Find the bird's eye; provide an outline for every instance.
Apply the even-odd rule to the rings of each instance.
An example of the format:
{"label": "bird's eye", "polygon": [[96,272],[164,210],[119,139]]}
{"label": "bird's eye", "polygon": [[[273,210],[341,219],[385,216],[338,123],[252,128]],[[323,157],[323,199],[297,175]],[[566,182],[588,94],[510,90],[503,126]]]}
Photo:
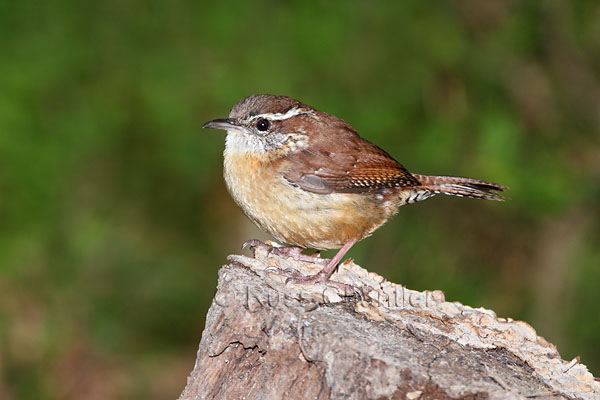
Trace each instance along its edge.
{"label": "bird's eye", "polygon": [[270,121],[264,118],[259,118],[256,124],[256,126],[259,131],[265,131],[269,129],[270,125]]}

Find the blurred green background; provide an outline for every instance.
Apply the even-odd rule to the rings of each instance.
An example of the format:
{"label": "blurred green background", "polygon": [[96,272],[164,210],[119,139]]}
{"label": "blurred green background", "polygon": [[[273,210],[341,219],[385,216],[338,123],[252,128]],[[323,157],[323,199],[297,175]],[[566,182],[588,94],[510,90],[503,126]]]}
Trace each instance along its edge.
{"label": "blurred green background", "polygon": [[413,172],[469,176],[510,185],[509,202],[501,203],[439,197],[401,209],[397,217],[349,252],[358,264],[413,289],[443,289],[448,300],[495,309],[498,315],[526,320],[557,347],[565,360],[578,356],[596,375],[600,374],[600,14],[598,1],[347,1],[196,1],[144,2],[130,1],[1,2],[0,16],[0,399],[160,399],[178,397],[192,368],[205,317],[216,287],[218,267],[248,238],[269,239],[248,221],[229,197],[222,179],[223,132],[200,129],[205,121],[226,116],[235,102],[252,93],[284,94],[346,119],[365,137],[384,148]]}

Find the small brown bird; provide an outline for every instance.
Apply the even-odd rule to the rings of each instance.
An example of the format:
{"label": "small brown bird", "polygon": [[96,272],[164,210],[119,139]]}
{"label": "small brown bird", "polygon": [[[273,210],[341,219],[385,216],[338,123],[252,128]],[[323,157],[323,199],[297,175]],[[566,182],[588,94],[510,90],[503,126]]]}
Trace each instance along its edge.
{"label": "small brown bird", "polygon": [[[427,199],[439,193],[450,195],[503,201],[503,196],[493,191],[504,191],[507,187],[489,182],[468,178],[411,174],[398,162],[382,149],[364,139],[345,121],[288,97],[271,95],[252,95],[239,101],[232,109],[228,118],[209,121],[202,127],[226,130],[227,134],[224,155],[224,176],[229,192],[245,214],[261,228],[282,242],[294,246],[272,250],[299,259],[318,259],[301,254],[302,249],[340,249],[331,260],[320,259],[327,263],[317,275],[302,276],[298,273],[292,274],[294,281],[315,282],[328,280],[338,263],[352,245],[370,235],[396,213],[400,206]],[[262,244],[257,241],[249,241],[253,245]]]}

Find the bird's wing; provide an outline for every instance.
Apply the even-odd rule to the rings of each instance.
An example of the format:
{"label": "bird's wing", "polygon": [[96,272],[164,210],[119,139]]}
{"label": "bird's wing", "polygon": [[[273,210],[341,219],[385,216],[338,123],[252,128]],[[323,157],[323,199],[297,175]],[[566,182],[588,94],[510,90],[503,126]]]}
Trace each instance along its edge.
{"label": "bird's wing", "polygon": [[287,156],[284,178],[291,184],[309,192],[324,194],[331,193],[357,193],[372,192],[388,188],[419,186],[420,182],[399,163],[383,150],[360,137],[352,130],[336,136],[334,139],[318,138],[305,149]]}

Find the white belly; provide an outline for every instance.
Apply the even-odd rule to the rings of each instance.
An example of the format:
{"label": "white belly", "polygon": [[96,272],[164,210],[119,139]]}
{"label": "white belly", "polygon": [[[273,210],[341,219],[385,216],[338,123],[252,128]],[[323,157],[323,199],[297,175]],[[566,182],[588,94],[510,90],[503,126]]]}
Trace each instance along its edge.
{"label": "white belly", "polygon": [[365,195],[340,193],[324,194],[311,193],[291,185],[280,175],[262,165],[257,157],[239,153],[229,154],[225,151],[224,176],[229,191],[236,202],[248,217],[260,227],[284,243],[305,247],[320,249],[332,249],[339,248],[350,239],[359,240],[367,236],[383,223],[396,209],[396,205],[384,204],[380,201]]}

